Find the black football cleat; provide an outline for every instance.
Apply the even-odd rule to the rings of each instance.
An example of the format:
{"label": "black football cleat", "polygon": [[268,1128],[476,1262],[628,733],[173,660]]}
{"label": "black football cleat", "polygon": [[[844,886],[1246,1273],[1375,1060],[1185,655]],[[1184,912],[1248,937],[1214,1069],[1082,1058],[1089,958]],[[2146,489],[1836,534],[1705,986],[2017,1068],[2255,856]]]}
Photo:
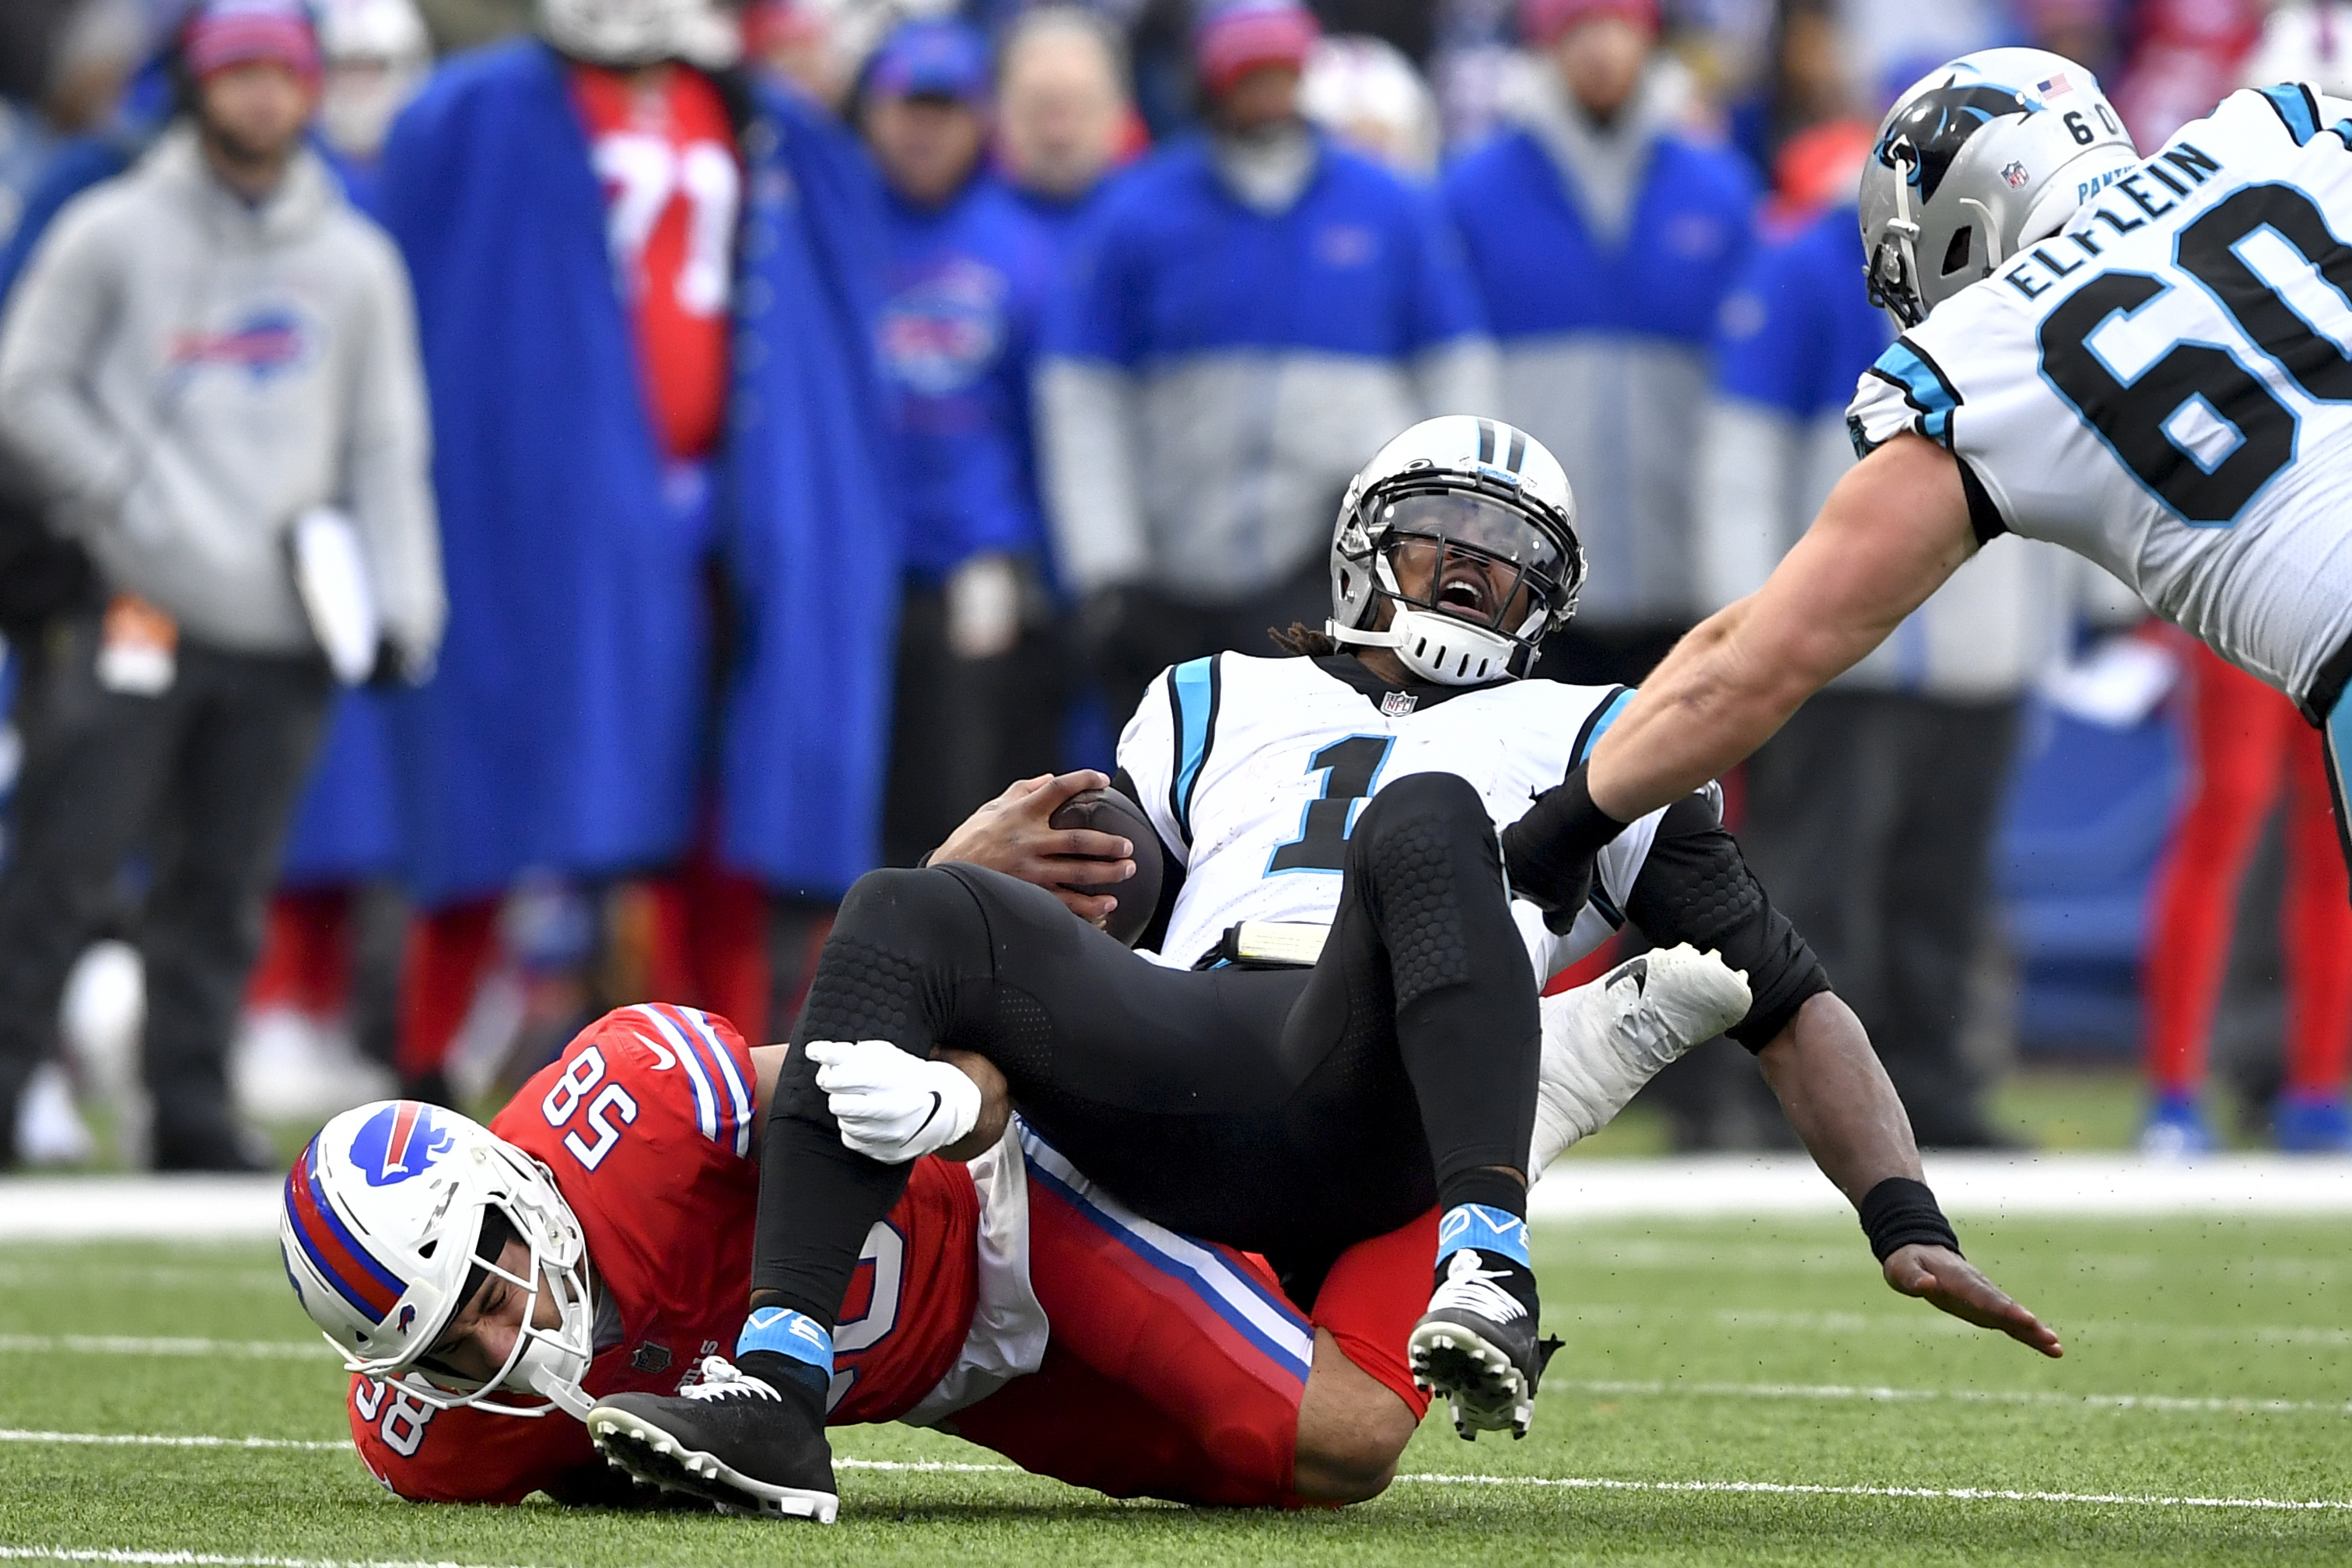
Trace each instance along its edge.
{"label": "black football cleat", "polygon": [[1416,1385],[1447,1400],[1459,1436],[1473,1442],[1480,1431],[1510,1429],[1515,1438],[1524,1438],[1531,1426],[1536,1391],[1543,1370],[1560,1341],[1538,1341],[1535,1281],[1531,1270],[1507,1258],[1466,1247],[1450,1253],[1426,1311],[1409,1337],[1411,1365]]}
{"label": "black football cleat", "polygon": [[704,1358],[701,1379],[673,1396],[637,1393],[611,1395],[592,1408],[586,1421],[593,1441],[608,1461],[646,1483],[709,1500],[724,1513],[834,1523],[838,1511],[837,1489],[820,1412],[813,1420],[808,1401],[740,1371],[722,1357]]}

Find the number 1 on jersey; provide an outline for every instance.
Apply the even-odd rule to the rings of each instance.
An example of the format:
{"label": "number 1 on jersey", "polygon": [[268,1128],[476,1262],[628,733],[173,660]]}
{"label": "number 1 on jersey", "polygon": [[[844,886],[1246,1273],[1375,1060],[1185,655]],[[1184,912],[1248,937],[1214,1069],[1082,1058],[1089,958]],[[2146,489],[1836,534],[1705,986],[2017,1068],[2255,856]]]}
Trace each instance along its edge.
{"label": "number 1 on jersey", "polygon": [[1298,837],[1277,847],[1269,858],[1265,875],[1294,871],[1336,872],[1342,869],[1345,845],[1357,805],[1370,795],[1393,743],[1392,737],[1352,736],[1325,746],[1311,755],[1308,772],[1325,774],[1321,794],[1306,807]]}

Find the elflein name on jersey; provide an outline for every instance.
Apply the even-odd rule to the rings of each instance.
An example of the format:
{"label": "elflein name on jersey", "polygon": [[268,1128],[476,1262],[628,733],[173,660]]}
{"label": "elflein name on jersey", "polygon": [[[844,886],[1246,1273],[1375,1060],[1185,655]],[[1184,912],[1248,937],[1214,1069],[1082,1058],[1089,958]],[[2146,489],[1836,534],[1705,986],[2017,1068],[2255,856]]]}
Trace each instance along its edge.
{"label": "elflein name on jersey", "polygon": [[[1216,951],[1228,930],[1242,921],[1328,924],[1336,912],[1347,838],[1367,800],[1396,779],[1421,773],[1453,773],[1475,786],[1498,829],[1526,813],[1535,795],[1558,784],[1630,700],[1631,689],[1519,679],[1440,693],[1365,692],[1306,658],[1257,658],[1230,652],[1173,667],[1156,679],[1121,738],[1118,758],[1167,848],[1187,870],[1158,961],[1187,968]],[[1597,944],[1613,927],[1656,832],[1654,813],[1618,837],[1601,857],[1595,901],[1563,940],[1549,931],[1532,905],[1516,906],[1538,975],[1548,975]]]}
{"label": "elflein name on jersey", "polygon": [[1850,413],[1858,446],[1868,449],[1907,429],[1944,444],[1964,461],[2007,529],[2070,547],[2105,566],[2156,607],[2236,663],[2300,700],[2352,631],[2352,534],[2339,500],[2352,481],[2352,105],[2294,84],[2237,93],[2095,193],[2055,236],[2027,247],[1909,330],[1863,379]]}

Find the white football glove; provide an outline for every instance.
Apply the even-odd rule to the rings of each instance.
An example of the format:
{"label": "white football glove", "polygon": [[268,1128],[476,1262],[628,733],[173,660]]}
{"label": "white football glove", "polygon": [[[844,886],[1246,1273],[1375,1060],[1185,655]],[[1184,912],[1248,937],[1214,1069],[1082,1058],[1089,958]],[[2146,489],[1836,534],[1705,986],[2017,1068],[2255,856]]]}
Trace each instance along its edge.
{"label": "white football glove", "polygon": [[953,1143],[973,1131],[982,1110],[982,1090],[969,1077],[949,1063],[917,1057],[885,1040],[855,1042],[815,1041],[806,1047],[807,1058],[818,1064],[816,1082],[825,1092],[845,1148],[887,1163],[905,1163]]}
{"label": "white football glove", "polygon": [[1703,952],[1684,944],[1643,953],[1620,964],[1594,982],[1541,1001],[1542,1056],[1535,1133],[1528,1172],[1535,1178],[1565,1149],[1613,1119],[1644,1083],[1696,1044],[1721,1033],[1745,1016],[1753,1004],[1745,972],[1730,969],[1715,952]]}

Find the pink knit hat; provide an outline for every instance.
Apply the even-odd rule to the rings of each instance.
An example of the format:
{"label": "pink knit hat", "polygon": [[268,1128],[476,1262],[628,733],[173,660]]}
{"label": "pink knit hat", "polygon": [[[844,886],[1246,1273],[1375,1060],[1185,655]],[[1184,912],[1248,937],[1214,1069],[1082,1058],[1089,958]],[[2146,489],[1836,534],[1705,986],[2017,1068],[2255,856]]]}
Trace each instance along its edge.
{"label": "pink knit hat", "polygon": [[1301,68],[1321,31],[1314,15],[1296,0],[1233,0],[1208,12],[1194,35],[1194,64],[1201,85],[1212,97],[1222,93],[1251,69],[1273,65]]}
{"label": "pink knit hat", "polygon": [[321,56],[310,12],[298,0],[207,0],[191,14],[182,37],[187,69],[199,80],[235,66],[263,61],[281,64],[307,83],[316,84],[321,76]]}
{"label": "pink knit hat", "polygon": [[1658,0],[1521,0],[1519,15],[1522,41],[1536,47],[1549,47],[1578,23],[1601,16],[1618,16],[1655,34],[1661,26]]}

